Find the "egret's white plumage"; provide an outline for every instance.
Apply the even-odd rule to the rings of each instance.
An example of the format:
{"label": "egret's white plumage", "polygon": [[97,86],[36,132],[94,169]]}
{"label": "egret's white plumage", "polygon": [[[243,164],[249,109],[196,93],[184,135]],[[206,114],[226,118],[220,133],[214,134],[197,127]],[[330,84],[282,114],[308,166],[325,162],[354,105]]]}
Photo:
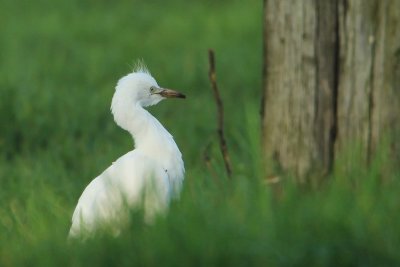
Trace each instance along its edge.
{"label": "egret's white plumage", "polygon": [[114,227],[118,231],[120,223],[127,217],[125,206],[134,207],[143,205],[146,220],[151,220],[154,215],[165,210],[168,205],[170,198],[179,194],[184,176],[184,166],[181,153],[171,135],[144,107],[156,104],[165,98],[174,97],[184,98],[185,96],[173,90],[160,88],[156,81],[144,67],[139,67],[133,72],[120,79],[118,83],[112,101],[111,108],[116,124],[126,130],[133,136],[135,143],[135,149],[122,156],[90,183],[82,193],[74,212],[69,237],[75,237],[90,234],[103,225]]}

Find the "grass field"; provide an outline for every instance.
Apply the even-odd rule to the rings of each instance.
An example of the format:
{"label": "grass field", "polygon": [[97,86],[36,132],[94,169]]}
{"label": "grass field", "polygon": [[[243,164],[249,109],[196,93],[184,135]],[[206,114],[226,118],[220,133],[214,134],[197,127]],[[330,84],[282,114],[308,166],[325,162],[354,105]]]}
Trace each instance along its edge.
{"label": "grass field", "polygon": [[[318,190],[299,190],[287,179],[283,178],[284,193],[276,200],[272,188],[263,184],[258,111],[261,91],[262,1],[251,0],[245,1],[96,1],[60,0],[19,1],[3,0],[0,6],[0,266],[294,266],[400,266],[400,231],[399,172],[387,172],[383,184],[381,175],[387,158],[377,158],[368,170],[355,163],[352,169],[343,172],[339,162],[335,172],[326,185]],[[142,224],[139,213],[132,213],[132,223],[118,239],[102,236],[84,243],[67,243],[66,239],[73,210],[84,187],[116,159],[133,147],[131,137],[114,124],[109,108],[116,81],[129,72],[137,59],[143,59],[160,85],[177,89],[188,95],[185,101],[166,101],[150,110],[174,136],[184,156],[186,177],[181,199],[173,203],[167,216],[150,225]],[[233,164],[234,177],[230,182],[225,175],[216,137],[215,107],[207,76],[207,48],[215,48],[218,80],[225,106],[227,137]],[[203,157],[206,147],[210,147],[212,171],[206,167]]]}

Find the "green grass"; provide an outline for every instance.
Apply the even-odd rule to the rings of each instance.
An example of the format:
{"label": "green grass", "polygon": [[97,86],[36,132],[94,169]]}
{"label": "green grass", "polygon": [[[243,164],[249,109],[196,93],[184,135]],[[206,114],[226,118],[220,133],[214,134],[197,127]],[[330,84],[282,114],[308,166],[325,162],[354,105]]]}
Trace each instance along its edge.
{"label": "green grass", "polygon": [[[0,13],[0,266],[281,266],[400,266],[400,237],[399,174],[393,171],[382,176],[386,160],[379,157],[368,171],[358,164],[345,172],[339,163],[328,183],[317,190],[299,190],[285,176],[282,183],[283,193],[277,196],[274,188],[263,184],[258,111],[261,91],[261,65],[262,1],[119,1],[22,1],[2,0]],[[178,89],[189,97],[184,101],[167,101],[150,109],[174,136],[183,153],[187,172],[181,199],[173,203],[167,216],[158,220],[153,226],[141,223],[140,213],[132,213],[132,223],[118,239],[102,236],[84,243],[67,243],[66,238],[73,209],[84,187],[113,161],[132,148],[132,141],[129,135],[114,124],[109,108],[116,80],[128,73],[137,58],[143,58],[160,85]],[[219,153],[215,130],[215,108],[207,76],[207,48],[215,48],[217,60],[217,75],[226,111],[226,132],[234,169],[233,180],[227,180]],[[203,155],[210,143],[212,172],[204,164]]]}

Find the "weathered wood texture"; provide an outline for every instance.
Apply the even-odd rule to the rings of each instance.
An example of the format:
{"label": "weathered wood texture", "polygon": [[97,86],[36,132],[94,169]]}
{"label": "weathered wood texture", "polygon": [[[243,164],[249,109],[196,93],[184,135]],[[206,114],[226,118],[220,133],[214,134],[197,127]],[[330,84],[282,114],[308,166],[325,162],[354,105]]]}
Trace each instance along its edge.
{"label": "weathered wood texture", "polygon": [[394,137],[400,124],[400,9],[400,0],[357,0],[353,1],[341,1],[339,7],[340,41],[340,56],[337,116],[338,116],[338,137],[336,143],[336,153],[338,154],[342,151],[357,144],[360,150],[355,150],[362,155],[364,161],[368,162],[372,158],[383,138],[392,138],[393,147],[398,145],[400,135]]}
{"label": "weathered wood texture", "polygon": [[[356,142],[361,142],[365,155],[373,155],[382,137],[395,125],[400,125],[400,34],[400,0],[333,0],[329,1],[307,0],[296,1],[264,0],[264,92],[262,104],[262,115],[264,150],[267,158],[272,158],[281,167],[296,175],[301,183],[308,173],[327,173],[331,170],[335,155]],[[368,161],[369,156],[364,159]]]}
{"label": "weathered wood texture", "polygon": [[336,107],[338,78],[338,57],[339,53],[338,26],[338,6],[336,0],[326,1],[320,1],[316,0],[316,13],[317,17],[316,26],[316,38],[314,43],[316,51],[316,64],[315,68],[317,73],[316,82],[316,97],[315,101],[316,109],[316,117],[313,128],[315,140],[317,147],[317,156],[313,164],[324,173],[328,173],[332,168],[334,153],[334,142],[336,137],[337,125]]}

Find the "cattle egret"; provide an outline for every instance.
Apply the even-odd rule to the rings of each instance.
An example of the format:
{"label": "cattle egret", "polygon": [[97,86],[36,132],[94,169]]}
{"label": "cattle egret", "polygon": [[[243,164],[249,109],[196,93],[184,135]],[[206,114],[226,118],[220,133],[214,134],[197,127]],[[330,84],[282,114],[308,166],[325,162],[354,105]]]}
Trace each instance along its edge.
{"label": "cattle egret", "polygon": [[146,221],[151,221],[153,217],[166,209],[171,198],[179,195],[184,175],[184,165],[181,153],[171,135],[156,118],[151,115],[144,107],[154,105],[166,98],[185,98],[184,94],[168,89],[160,88],[155,80],[144,66],[137,66],[133,72],[120,79],[117,84],[111,105],[111,110],[116,124],[130,133],[134,139],[135,149],[125,154],[116,161],[101,174],[89,183],[80,197],[72,217],[72,224],[68,237],[82,237],[92,234],[101,227],[107,226],[118,233],[121,222],[126,220],[128,214],[126,208],[143,207]]}

